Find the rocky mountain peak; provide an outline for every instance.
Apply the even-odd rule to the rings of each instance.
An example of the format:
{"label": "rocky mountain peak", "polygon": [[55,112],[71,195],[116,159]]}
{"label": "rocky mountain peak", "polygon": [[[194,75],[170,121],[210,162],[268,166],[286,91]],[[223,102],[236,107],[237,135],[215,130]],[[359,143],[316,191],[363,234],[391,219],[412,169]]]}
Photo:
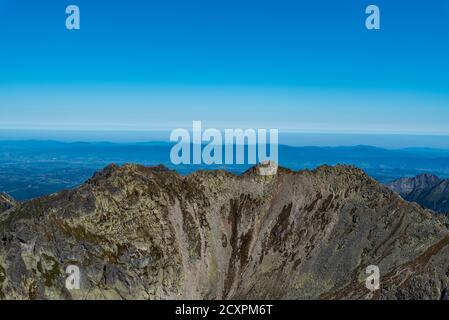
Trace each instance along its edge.
{"label": "rocky mountain peak", "polygon": [[[78,188],[19,204],[9,211],[7,219],[0,220],[0,297],[9,298],[83,299],[88,298],[113,299],[215,299],[309,299],[313,298],[396,299],[416,298],[439,299],[448,287],[449,228],[447,219],[406,201],[356,168],[347,166],[323,166],[313,170],[293,171],[279,167],[275,175],[258,175],[256,167],[239,176],[223,171],[200,171],[184,176],[163,167],[147,167],[129,164],[121,166],[110,165]],[[373,293],[365,287],[366,269],[370,265],[377,265],[382,272],[381,289]],[[81,290],[68,290],[65,285],[67,265],[78,266],[82,275]]]}

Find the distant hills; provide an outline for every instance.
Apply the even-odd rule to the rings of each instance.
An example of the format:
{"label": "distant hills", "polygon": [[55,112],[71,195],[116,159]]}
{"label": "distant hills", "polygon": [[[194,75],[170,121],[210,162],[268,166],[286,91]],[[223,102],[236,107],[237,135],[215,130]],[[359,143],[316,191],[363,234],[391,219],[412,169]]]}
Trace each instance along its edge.
{"label": "distant hills", "polygon": [[[172,144],[165,142],[127,143],[93,142],[80,142],[72,143],[53,141],[28,141],[0,141],[0,192],[6,192],[20,201],[38,197],[65,189],[69,189],[78,186],[99,170],[111,163],[119,164],[132,163],[154,166],[161,164],[184,175],[197,170],[226,170],[239,175],[252,166],[248,164],[240,165],[173,165],[170,160],[170,152]],[[422,148],[411,148],[398,150],[386,149],[363,145],[348,147],[299,147],[279,145],[279,162],[281,166],[295,170],[306,169],[313,169],[321,165],[353,165],[362,169],[372,177],[384,184],[403,177],[411,177],[425,173],[436,175],[443,178],[449,178],[449,150]]]}
{"label": "distant hills", "polygon": [[405,200],[418,203],[424,207],[442,213],[449,213],[449,179],[441,179],[437,176],[429,174],[423,174],[412,178],[404,178],[398,179],[386,185],[391,189],[401,195]]}

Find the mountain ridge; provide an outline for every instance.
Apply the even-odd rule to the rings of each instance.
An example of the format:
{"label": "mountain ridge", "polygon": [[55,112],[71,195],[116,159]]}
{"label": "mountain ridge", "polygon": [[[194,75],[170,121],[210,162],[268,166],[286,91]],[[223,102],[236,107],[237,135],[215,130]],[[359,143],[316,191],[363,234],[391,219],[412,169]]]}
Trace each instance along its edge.
{"label": "mountain ridge", "polygon": [[[294,171],[282,168],[273,176],[260,176],[255,166],[239,176],[223,171],[202,171],[183,176],[162,166],[154,167],[127,164],[122,166],[111,165],[99,172],[79,187],[22,203],[0,216],[0,280],[0,297],[12,299],[22,298],[73,299],[309,299],[441,299],[448,288],[449,225],[447,219],[406,201],[358,169],[350,166],[323,166],[313,170]],[[378,265],[381,271],[381,289],[373,293],[365,288],[365,268],[369,265]],[[72,264],[80,267],[82,278],[80,290],[66,290],[64,268]]]}
{"label": "mountain ridge", "polygon": [[[0,141],[0,170],[2,174],[2,182],[0,186],[0,191],[5,191],[19,201],[28,200],[65,189],[79,186],[96,172],[102,169],[110,163],[124,164],[128,162],[147,165],[157,165],[161,163],[183,174],[202,169],[210,170],[223,169],[240,174],[252,166],[250,164],[236,165],[173,165],[170,158],[171,144],[148,143],[140,144],[100,143],[66,143],[54,141]],[[411,151],[389,150],[366,146],[344,147],[290,147],[280,144],[279,149],[279,161],[281,166],[296,170],[306,168],[311,169],[325,164],[330,165],[345,164],[354,165],[366,171],[370,176],[383,183],[388,183],[398,178],[406,176],[413,176],[423,172],[429,172],[445,178],[449,177],[447,166],[449,159],[449,154],[442,151],[434,154]]]}

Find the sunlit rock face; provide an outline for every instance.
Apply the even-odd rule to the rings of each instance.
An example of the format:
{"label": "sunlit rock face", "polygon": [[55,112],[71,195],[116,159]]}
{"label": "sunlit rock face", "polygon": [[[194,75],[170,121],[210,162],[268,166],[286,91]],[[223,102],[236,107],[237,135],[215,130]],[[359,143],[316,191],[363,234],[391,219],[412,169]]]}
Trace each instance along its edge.
{"label": "sunlit rock face", "polygon": [[16,203],[14,199],[8,195],[4,193],[0,193],[0,213],[1,213],[10,209],[15,206]]}
{"label": "sunlit rock face", "polygon": [[[343,166],[333,167],[324,166],[312,171],[295,172],[278,167],[273,175],[260,175],[258,166],[238,177],[223,171],[197,172],[184,177],[163,167],[146,167],[133,165],[117,166],[111,165],[78,188],[19,204],[0,215],[0,297],[4,299],[250,299],[442,299],[449,286],[449,232],[448,219],[406,201],[356,168]],[[380,271],[380,289],[373,292],[365,288],[366,268],[370,265],[378,266]],[[66,284],[68,266],[77,266],[80,272],[79,290],[68,290]]]}

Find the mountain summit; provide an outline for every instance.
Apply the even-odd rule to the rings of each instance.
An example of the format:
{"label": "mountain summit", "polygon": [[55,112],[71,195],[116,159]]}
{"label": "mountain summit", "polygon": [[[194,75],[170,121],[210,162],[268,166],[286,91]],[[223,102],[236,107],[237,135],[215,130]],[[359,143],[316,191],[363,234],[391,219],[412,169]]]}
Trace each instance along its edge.
{"label": "mountain summit", "polygon": [[[449,286],[449,224],[447,219],[406,201],[356,168],[344,166],[330,167],[324,166],[314,170],[294,172],[280,167],[275,175],[260,176],[254,168],[239,176],[222,171],[201,171],[182,176],[163,167],[146,167],[134,165],[116,166],[112,165],[97,174],[77,189],[65,191],[19,204],[0,215],[0,298],[12,299],[256,299],[438,299],[446,297]],[[370,264],[380,268],[380,290],[372,292],[365,287],[366,269]],[[67,266],[78,266],[81,278],[79,290],[69,290],[65,287]]]}

